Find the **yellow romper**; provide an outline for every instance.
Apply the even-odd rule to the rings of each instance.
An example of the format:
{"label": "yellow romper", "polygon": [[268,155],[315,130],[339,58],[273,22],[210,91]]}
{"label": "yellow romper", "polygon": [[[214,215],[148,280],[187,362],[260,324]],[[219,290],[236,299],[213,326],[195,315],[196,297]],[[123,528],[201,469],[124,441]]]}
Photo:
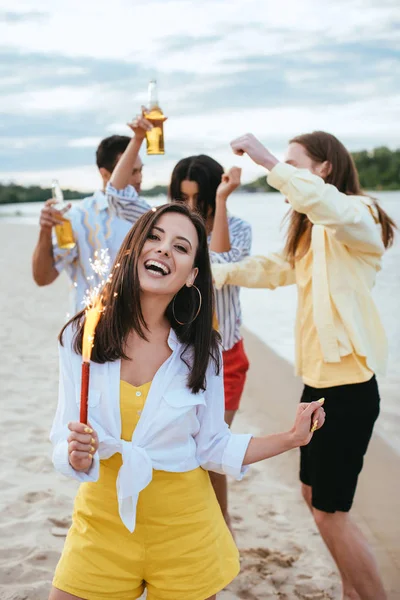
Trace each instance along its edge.
{"label": "yellow romper", "polygon": [[[81,484],[74,505],[73,520],[53,581],[54,587],[86,600],[133,600],[139,598],[147,587],[147,600],[204,600],[221,590],[240,572],[238,551],[226,525],[210,482],[208,473],[200,468],[182,473],[153,470],[153,480],[139,495],[135,532],[130,533],[119,517],[116,489],[116,479],[122,463],[121,453],[100,462],[100,476],[98,482]],[[120,404],[122,425],[121,438],[129,442],[139,420],[151,383],[135,387],[121,380],[120,389]]]}

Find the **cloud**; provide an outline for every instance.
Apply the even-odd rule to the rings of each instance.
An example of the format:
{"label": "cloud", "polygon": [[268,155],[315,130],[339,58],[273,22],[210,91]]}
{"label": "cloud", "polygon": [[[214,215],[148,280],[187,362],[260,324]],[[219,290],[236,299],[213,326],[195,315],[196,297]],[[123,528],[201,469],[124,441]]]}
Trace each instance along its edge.
{"label": "cloud", "polygon": [[0,21],[9,24],[13,24],[25,22],[35,22],[43,20],[47,18],[49,14],[33,10],[31,11],[21,11],[17,12],[11,11],[6,11],[2,10],[0,13]]}
{"label": "cloud", "polygon": [[86,138],[70,139],[68,142],[68,147],[73,148],[97,148],[98,145],[100,141],[99,138],[95,137],[84,137]]}
{"label": "cloud", "polygon": [[185,35],[180,36],[179,38],[175,36],[171,36],[164,39],[163,43],[163,47],[166,52],[171,52],[184,51],[188,49],[191,51],[195,48],[207,46],[208,48],[222,39],[222,35],[216,35],[195,36]]}
{"label": "cloud", "polygon": [[[228,9],[224,0],[205,0],[195,3],[188,0],[120,1],[111,7],[102,0],[87,0],[83,5],[77,0],[41,0],[42,13],[37,13],[32,0],[26,0],[23,12],[15,13],[13,1],[3,0],[3,14],[18,14],[0,22],[2,45],[0,49],[0,140],[1,178],[21,178],[53,177],[55,170],[70,179],[64,183],[72,188],[86,181],[86,190],[98,183],[93,151],[100,139],[113,133],[128,133],[125,123],[135,115],[146,100],[147,81],[155,76],[158,80],[160,101],[169,118],[166,124],[167,156],[146,160],[145,183],[166,182],[174,163],[185,155],[201,152],[209,153],[228,166],[233,162],[228,143],[232,137],[249,130],[255,132],[279,154],[283,153],[286,140],[300,131],[321,128],[337,133],[353,150],[382,144],[395,145],[400,135],[398,106],[400,87],[396,72],[399,59],[397,3],[391,0],[339,0],[324,7],[323,15],[316,0],[281,0],[278,7],[272,0],[231,1]],[[247,179],[260,172],[245,161]]]}

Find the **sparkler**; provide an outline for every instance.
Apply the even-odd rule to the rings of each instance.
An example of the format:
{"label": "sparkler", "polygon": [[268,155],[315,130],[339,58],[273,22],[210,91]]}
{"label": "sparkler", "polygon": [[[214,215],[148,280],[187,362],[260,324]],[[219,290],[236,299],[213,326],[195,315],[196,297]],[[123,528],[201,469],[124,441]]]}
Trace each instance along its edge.
{"label": "sparkler", "polygon": [[[111,281],[111,275],[107,276],[110,265],[110,256],[107,248],[94,252],[94,260],[89,259],[91,267],[93,271],[101,281],[97,286],[92,286],[87,289],[83,302],[86,308],[84,330],[82,344],[82,372],[81,387],[80,410],[80,422],[86,424],[88,420],[88,403],[90,372],[90,361],[95,335],[95,331],[101,315],[104,309],[100,293],[105,284]],[[94,281],[94,275],[87,278],[88,282]]]}
{"label": "sparkler", "polygon": [[81,387],[80,410],[80,422],[86,424],[88,420],[88,401],[90,372],[90,362],[96,327],[100,318],[103,308],[101,298],[97,298],[97,301],[94,306],[86,311],[83,337],[82,344],[82,374]]}

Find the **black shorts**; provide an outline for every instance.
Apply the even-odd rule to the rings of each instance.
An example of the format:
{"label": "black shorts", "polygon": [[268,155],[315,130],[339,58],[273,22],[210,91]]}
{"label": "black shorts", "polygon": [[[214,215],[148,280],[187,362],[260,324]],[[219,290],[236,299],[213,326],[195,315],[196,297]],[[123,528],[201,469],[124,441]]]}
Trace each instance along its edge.
{"label": "black shorts", "polygon": [[324,407],[326,414],[325,425],[315,433],[309,445],[301,448],[300,479],[302,483],[312,487],[312,504],[316,509],[329,513],[340,511],[348,512],[352,505],[356,489],[358,477],[362,469],[364,456],[367,450],[375,422],[379,414],[380,398],[376,379],[374,375],[369,382],[318,389],[306,385],[300,402],[310,402],[325,397]]}

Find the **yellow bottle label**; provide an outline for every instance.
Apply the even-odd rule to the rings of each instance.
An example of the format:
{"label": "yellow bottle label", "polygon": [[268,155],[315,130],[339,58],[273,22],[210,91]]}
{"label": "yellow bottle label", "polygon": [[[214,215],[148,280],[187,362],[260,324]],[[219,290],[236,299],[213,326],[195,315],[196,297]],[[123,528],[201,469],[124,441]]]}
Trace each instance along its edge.
{"label": "yellow bottle label", "polygon": [[72,249],[75,245],[71,221],[68,219],[64,218],[63,223],[55,226],[55,231],[58,245],[60,249]]}
{"label": "yellow bottle label", "polygon": [[146,132],[147,150],[147,155],[160,155],[165,153],[163,124],[166,118],[162,111],[157,107],[153,107],[150,111],[144,114],[144,117],[153,124],[153,130]]}

